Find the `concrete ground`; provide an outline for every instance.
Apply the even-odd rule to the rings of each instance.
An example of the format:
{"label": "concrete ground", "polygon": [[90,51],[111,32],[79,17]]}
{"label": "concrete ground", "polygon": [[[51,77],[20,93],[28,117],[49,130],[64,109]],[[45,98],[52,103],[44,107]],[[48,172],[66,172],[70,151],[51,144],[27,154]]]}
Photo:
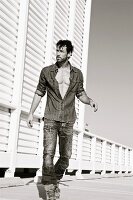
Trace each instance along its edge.
{"label": "concrete ground", "polygon": [[[61,192],[61,196],[60,200],[133,200],[133,176],[129,177],[105,178],[99,178],[93,179],[86,177],[85,176],[83,180],[76,180],[76,178],[72,176],[65,176],[61,183],[60,184]],[[21,187],[21,185],[13,187],[10,186],[6,187],[0,188],[0,200],[40,200],[45,196],[42,185],[37,185],[34,183],[32,178],[30,179],[23,179],[24,183]]]}

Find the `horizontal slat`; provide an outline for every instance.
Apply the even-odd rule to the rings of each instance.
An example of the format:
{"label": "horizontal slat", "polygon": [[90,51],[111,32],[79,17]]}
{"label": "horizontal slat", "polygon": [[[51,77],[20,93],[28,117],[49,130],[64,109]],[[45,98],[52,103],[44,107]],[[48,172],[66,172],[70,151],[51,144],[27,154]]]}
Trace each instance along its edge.
{"label": "horizontal slat", "polygon": [[28,34],[26,35],[30,36],[39,43],[41,42],[41,44],[45,44],[46,42],[45,37],[46,39],[46,30],[42,27],[44,29],[40,30],[38,26],[37,28],[33,23],[33,19],[29,19],[29,23]]}
{"label": "horizontal slat", "polygon": [[40,51],[44,51],[44,44],[42,43],[40,44],[37,40],[33,38],[34,37],[28,34],[27,36],[27,40],[30,42],[31,42],[32,45],[30,45],[34,48],[36,48],[40,50]]}
{"label": "horizontal slat", "polygon": [[[43,29],[43,32],[45,32],[47,31],[47,19],[44,20],[46,21],[39,20],[38,18],[34,13],[34,11],[33,13],[30,9],[29,12],[29,21],[30,19],[31,23],[34,23],[32,24],[36,26],[37,23],[40,27],[41,25]],[[46,34],[47,33],[45,33],[45,34]]]}
{"label": "horizontal slat", "polygon": [[31,98],[32,99],[33,99],[34,93],[35,92],[30,92],[32,91],[25,89],[23,86],[23,94]]}
{"label": "horizontal slat", "polygon": [[32,103],[33,98],[32,98],[28,96],[23,93],[22,99],[24,99],[22,100],[30,104]]}
{"label": "horizontal slat", "polygon": [[8,102],[11,102],[12,98],[11,98],[10,94],[7,94],[1,91],[0,92],[0,103],[1,101],[1,100],[5,100],[6,102],[4,103]]}
{"label": "horizontal slat", "polygon": [[15,15],[18,16],[20,4],[19,3],[20,0],[5,0],[7,1],[1,0],[2,4],[6,7],[5,8],[9,9],[7,11],[9,10],[10,13]]}
{"label": "horizontal slat", "polygon": [[76,66],[78,66],[76,67],[80,69],[81,67],[81,62],[77,62],[73,57],[72,64]]}
{"label": "horizontal slat", "polygon": [[10,118],[8,115],[2,114],[0,111],[0,120],[5,122],[9,122]]}
{"label": "horizontal slat", "polygon": [[0,136],[0,146],[2,144],[6,144],[7,146],[8,142],[8,138],[3,136]]}
{"label": "horizontal slat", "polygon": [[20,127],[19,131],[20,133],[24,133],[28,135],[28,134],[34,136],[39,136],[39,131],[34,130],[33,127],[31,130],[30,128]]}
{"label": "horizontal slat", "polygon": [[12,88],[12,81],[6,80],[6,78],[1,77],[0,84],[0,88],[4,87],[3,86],[3,85],[8,87],[11,88]]}
{"label": "horizontal slat", "polygon": [[75,31],[74,36],[74,44],[76,44],[75,47],[76,45],[80,47],[79,48],[83,46],[83,41],[82,37],[83,37],[82,33],[78,32],[80,31]]}
{"label": "horizontal slat", "polygon": [[47,8],[48,10],[49,6],[49,0],[44,0],[46,1],[42,0],[35,0],[38,1],[43,5],[41,6],[45,7],[45,10]]}
{"label": "horizontal slat", "polygon": [[33,148],[19,147],[18,148],[18,152],[17,150],[18,153],[31,154],[37,154],[38,150]]}
{"label": "horizontal slat", "polygon": [[7,145],[5,144],[0,144],[0,151],[4,152],[7,151]]}
{"label": "horizontal slat", "polygon": [[[32,49],[32,46],[27,45],[26,50],[26,54],[28,54],[28,53],[32,55],[38,60],[40,61],[38,62],[44,63],[44,59],[45,61],[44,56],[44,52],[43,54],[39,54],[38,51],[37,53],[35,49]],[[35,70],[38,71],[38,68]]]}
{"label": "horizontal slat", "polygon": [[9,24],[2,19],[0,17],[0,25],[12,34],[12,35],[17,36],[18,30],[17,30]]}
{"label": "horizontal slat", "polygon": [[59,34],[63,36],[61,37],[65,36],[63,37],[67,37],[68,29],[68,27],[63,26],[60,22],[56,20],[55,23],[55,30],[54,31],[58,33],[59,36]]}
{"label": "horizontal slat", "polygon": [[43,1],[45,0],[34,0],[35,3],[38,4],[38,5],[42,11],[43,12],[48,13],[49,5],[49,0],[45,1],[47,0]]}
{"label": "horizontal slat", "polygon": [[78,23],[78,19],[76,17],[75,19],[75,28],[74,32],[76,32],[78,29],[78,33],[79,32],[83,33],[84,31],[83,26],[82,26]]}
{"label": "horizontal slat", "polygon": [[26,134],[22,133],[19,133],[19,140],[29,141],[32,142],[32,141],[38,143],[39,141],[39,136],[30,135],[25,133]]}
{"label": "horizontal slat", "polygon": [[[35,55],[33,55],[28,52],[26,53],[26,57],[30,59],[30,61],[31,59],[33,63],[34,61],[35,65],[39,66],[43,66],[43,64],[44,60],[40,60],[36,59],[37,58],[33,56]],[[37,75],[36,74],[36,76],[37,76]]]}
{"label": "horizontal slat", "polygon": [[56,9],[58,9],[59,13],[61,13],[63,15],[69,16],[69,4],[65,4],[64,7],[62,3],[64,1],[57,1],[56,4]]}
{"label": "horizontal slat", "polygon": [[77,60],[75,61],[80,64],[81,62],[82,64],[82,55],[78,52],[79,53],[74,52],[73,55],[73,60]]}
{"label": "horizontal slat", "polygon": [[4,13],[13,21],[15,21],[13,22],[17,24],[18,20],[18,14],[20,13],[16,12],[15,8],[14,10],[11,8],[14,8],[9,5],[11,4],[9,4],[5,1],[7,4],[4,3],[4,1],[1,5],[1,9],[2,13],[0,13],[0,14]]}
{"label": "horizontal slat", "polygon": [[33,87],[25,82],[23,84],[23,88],[24,88],[28,91],[30,91],[34,93],[36,89],[36,87]]}
{"label": "horizontal slat", "polygon": [[67,9],[67,6],[69,9],[70,1],[66,0],[62,0],[58,2],[61,2],[59,3],[63,5],[61,6]]}
{"label": "horizontal slat", "polygon": [[35,88],[37,87],[37,82],[33,81],[28,77],[25,75],[24,77],[24,81]]}
{"label": "horizontal slat", "polygon": [[[11,66],[3,64],[5,63],[0,62],[0,71],[3,71],[11,75],[14,75],[14,70],[13,65]],[[8,54],[7,51],[6,53]],[[0,48],[0,50],[1,50],[1,49]]]}
{"label": "horizontal slat", "polygon": [[37,149],[38,148],[38,144],[39,143],[35,142],[31,141],[33,142],[21,140],[19,138],[18,143],[18,147],[21,146],[22,147],[33,148]]}
{"label": "horizontal slat", "polygon": [[4,127],[5,128],[0,128],[0,136],[3,136],[8,137],[9,135],[9,129],[7,129]]}
{"label": "horizontal slat", "polygon": [[11,33],[10,31],[5,28],[7,27],[1,26],[0,32],[4,35],[15,43],[17,42],[17,38],[13,33],[12,35],[12,31]]}
{"label": "horizontal slat", "polygon": [[[30,110],[31,104],[29,103],[30,104],[26,104],[28,103],[23,101],[22,104],[22,110],[26,112],[29,112]],[[38,115],[39,114],[40,116],[41,112],[41,108],[39,107],[38,107],[35,112],[35,116],[37,114]]]}
{"label": "horizontal slat", "polygon": [[58,21],[61,22],[61,25],[64,21],[64,26],[67,27],[69,22],[69,15],[68,11],[67,14],[63,13],[62,14],[58,8],[56,8],[55,18],[55,22],[56,21],[60,20]]}
{"label": "horizontal slat", "polygon": [[41,48],[41,49],[34,43],[29,39],[28,41],[27,39],[27,45],[33,50],[34,50],[39,54],[44,56],[44,52],[45,54],[44,48]]}
{"label": "horizontal slat", "polygon": [[91,151],[91,145],[83,145],[85,144],[82,145],[83,151]]}
{"label": "horizontal slat", "polygon": [[[15,56],[16,51],[15,48],[13,48],[5,43],[5,42],[0,39],[0,48],[1,52],[4,51],[8,53],[6,54],[10,54],[14,56]],[[11,66],[13,69],[14,65],[13,66],[11,62],[11,64],[7,62],[7,63],[3,61],[2,62],[2,57],[0,61],[1,63],[5,63],[5,65]]]}
{"label": "horizontal slat", "polygon": [[2,33],[1,34],[0,39],[3,41],[8,45],[14,48],[15,49],[17,43],[18,42],[9,38],[7,37],[9,36],[7,36]]}
{"label": "horizontal slat", "polygon": [[13,82],[13,75],[9,75],[11,74],[5,72],[1,70],[0,71],[0,76],[4,78],[9,79],[7,80]]}
{"label": "horizontal slat", "polygon": [[46,23],[47,15],[47,13],[43,12],[39,9],[38,9],[37,5],[35,5],[33,1],[32,1],[30,5],[30,10],[36,15],[38,19],[44,23]]}
{"label": "horizontal slat", "polygon": [[[35,69],[36,70],[39,72],[40,75],[41,69],[44,67],[42,66],[36,65],[32,65],[33,61],[32,63],[32,59],[31,61],[30,58],[26,58],[25,65],[25,67],[30,66],[28,67],[33,67],[33,73]],[[39,80],[39,77],[38,78]]]}
{"label": "horizontal slat", "polygon": [[[35,132],[39,131],[39,127],[40,127],[39,123],[36,123],[34,120],[32,129],[33,130],[31,131],[31,130],[31,129],[27,127],[27,120],[26,122],[27,118],[24,119],[26,120],[21,119],[20,123],[20,127],[21,126],[28,129],[29,130],[30,130],[29,134],[30,132],[32,134],[33,133],[32,131],[35,131],[37,131]],[[28,116],[27,115],[27,117],[28,117]]]}
{"label": "horizontal slat", "polygon": [[83,0],[77,1],[79,0],[76,1],[77,5],[76,3],[76,8],[79,10],[84,10],[85,6],[85,0]]}
{"label": "horizontal slat", "polygon": [[18,25],[11,19],[9,19],[11,18],[6,15],[8,14],[3,13],[5,12],[0,11],[0,23],[5,24],[6,23],[10,28],[14,29],[15,33],[18,31]]}
{"label": "horizontal slat", "polygon": [[24,74],[25,72],[25,74],[30,80],[35,81],[36,85],[38,82],[38,76],[31,73],[32,72],[27,71],[27,70],[26,68]]}
{"label": "horizontal slat", "polygon": [[[0,63],[2,63],[2,66],[4,64],[6,68],[7,65],[8,69],[11,65],[11,68],[14,68],[14,63],[9,60],[6,58],[0,55]],[[3,73],[5,72],[0,72]]]}
{"label": "horizontal slat", "polygon": [[[66,38],[67,34],[67,31],[64,32],[58,29],[55,29],[54,32],[55,43],[59,42],[57,41],[64,38]],[[53,46],[55,46],[54,43]]]}
{"label": "horizontal slat", "polygon": [[82,55],[83,49],[83,43],[82,39],[80,44],[76,39],[75,37],[74,42],[74,52],[79,52],[80,55]]}

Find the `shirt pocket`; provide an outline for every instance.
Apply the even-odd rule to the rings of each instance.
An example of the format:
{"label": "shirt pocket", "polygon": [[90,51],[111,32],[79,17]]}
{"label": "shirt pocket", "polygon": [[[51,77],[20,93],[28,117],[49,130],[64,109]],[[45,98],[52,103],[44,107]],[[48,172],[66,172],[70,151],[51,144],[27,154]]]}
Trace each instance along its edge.
{"label": "shirt pocket", "polygon": [[70,82],[71,86],[71,88],[70,92],[76,93],[77,89],[78,89],[79,81],[80,80],[71,80],[71,84]]}

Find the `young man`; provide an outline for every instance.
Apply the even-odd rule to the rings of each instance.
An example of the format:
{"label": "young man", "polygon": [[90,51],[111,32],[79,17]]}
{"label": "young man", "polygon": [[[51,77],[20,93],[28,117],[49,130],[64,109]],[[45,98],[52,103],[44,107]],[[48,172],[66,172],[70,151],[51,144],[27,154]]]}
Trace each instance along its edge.
{"label": "young man", "polygon": [[[45,94],[47,90],[47,99],[45,111],[44,116],[44,151],[43,155],[42,178],[42,182],[46,191],[47,200],[54,200],[59,198],[59,189],[58,185],[59,181],[63,176],[66,169],[69,165],[69,160],[71,156],[72,150],[73,125],[76,119],[75,104],[75,96],[82,102],[89,105],[94,108],[94,111],[97,111],[97,104],[93,100],[89,98],[84,90],[83,85],[83,77],[82,73],[79,69],[74,67],[70,64],[69,59],[72,55],[73,49],[72,43],[68,40],[60,40],[56,45],[56,63],[50,66],[43,68],[41,72],[38,85],[35,93],[30,111],[27,122],[28,126],[32,128],[33,114],[37,107],[41,99]],[[55,153],[57,138],[57,134],[59,137],[59,150],[60,156],[58,160],[54,166],[53,160]]]}

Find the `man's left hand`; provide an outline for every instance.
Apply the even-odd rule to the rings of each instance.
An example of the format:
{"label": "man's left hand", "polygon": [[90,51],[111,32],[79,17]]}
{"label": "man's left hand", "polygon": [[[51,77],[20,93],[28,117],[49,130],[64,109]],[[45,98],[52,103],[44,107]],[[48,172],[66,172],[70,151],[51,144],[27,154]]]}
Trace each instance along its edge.
{"label": "man's left hand", "polygon": [[90,105],[93,109],[94,107],[94,111],[95,113],[98,109],[98,104],[92,100],[90,100]]}

